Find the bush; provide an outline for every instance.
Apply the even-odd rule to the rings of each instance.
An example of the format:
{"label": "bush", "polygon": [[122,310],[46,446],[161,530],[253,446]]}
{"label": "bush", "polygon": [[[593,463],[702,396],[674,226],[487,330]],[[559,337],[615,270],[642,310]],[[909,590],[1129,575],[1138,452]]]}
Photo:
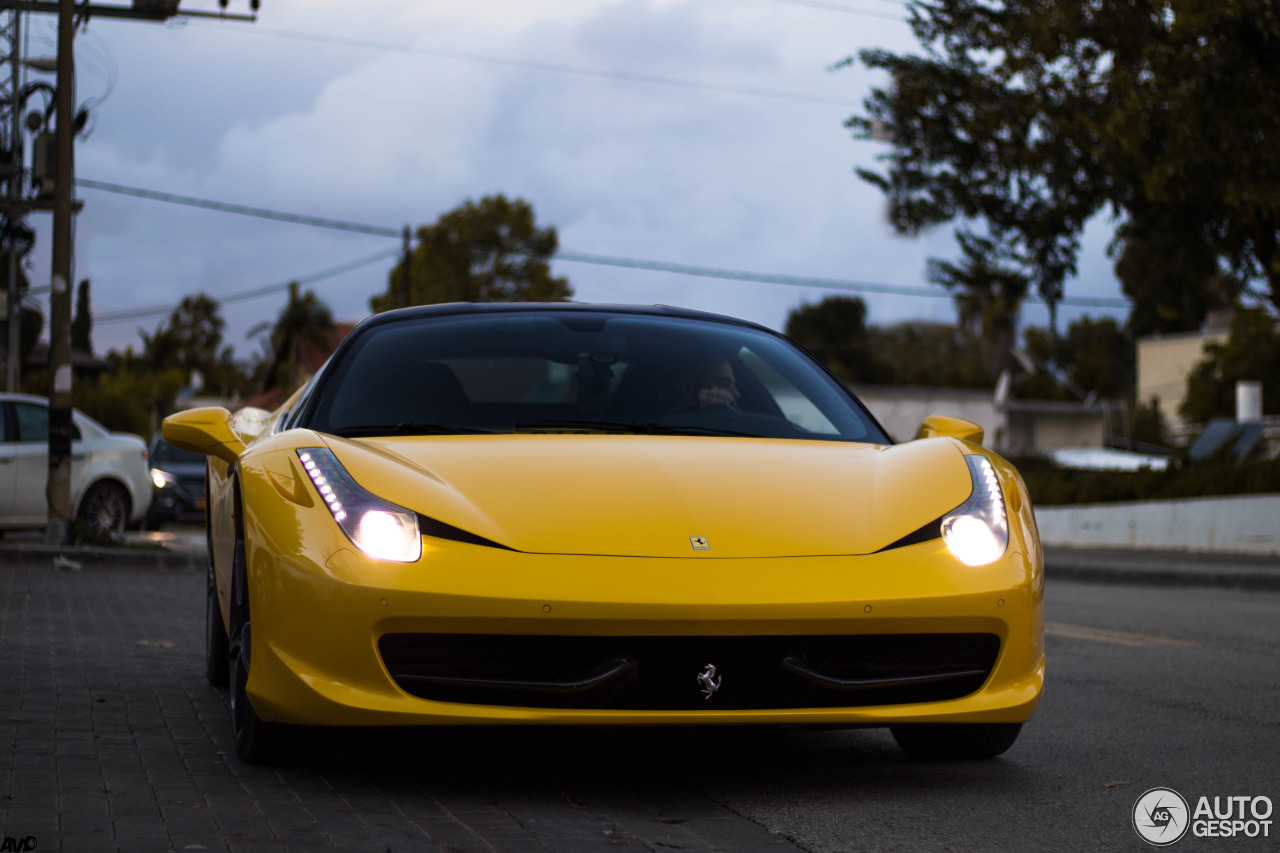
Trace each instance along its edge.
{"label": "bush", "polygon": [[1280,492],[1280,458],[1238,464],[1229,459],[1216,459],[1194,464],[1174,464],[1164,471],[1144,470],[1135,472],[1085,471],[1061,468],[1045,457],[1035,456],[1011,460],[1019,469],[1035,506],[1050,506],[1076,504],[1155,500]]}

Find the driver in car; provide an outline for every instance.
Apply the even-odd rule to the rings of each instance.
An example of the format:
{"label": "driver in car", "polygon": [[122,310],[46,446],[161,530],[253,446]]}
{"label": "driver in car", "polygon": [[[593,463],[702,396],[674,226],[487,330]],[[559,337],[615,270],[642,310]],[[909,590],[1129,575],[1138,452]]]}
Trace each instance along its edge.
{"label": "driver in car", "polygon": [[723,356],[714,356],[700,364],[700,369],[680,383],[680,394],[684,402],[690,404],[696,400],[698,407],[715,406],[736,406],[740,397],[733,368]]}

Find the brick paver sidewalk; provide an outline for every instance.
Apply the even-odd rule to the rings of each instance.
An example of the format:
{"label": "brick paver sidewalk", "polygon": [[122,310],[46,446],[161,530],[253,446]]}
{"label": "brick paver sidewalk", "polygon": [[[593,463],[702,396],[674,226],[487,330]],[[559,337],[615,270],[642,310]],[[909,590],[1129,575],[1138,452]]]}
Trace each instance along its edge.
{"label": "brick paver sidewalk", "polygon": [[[53,851],[221,851],[616,850],[796,850],[792,844],[681,783],[684,771],[672,757],[696,752],[696,739],[666,755],[653,733],[514,730],[313,732],[289,762],[278,768],[248,767],[234,756],[225,692],[209,687],[202,676],[203,574],[192,570],[56,569],[49,560],[0,554],[0,829],[3,849]],[[633,736],[642,743],[628,752],[648,781],[636,788],[610,762],[609,751]]]}

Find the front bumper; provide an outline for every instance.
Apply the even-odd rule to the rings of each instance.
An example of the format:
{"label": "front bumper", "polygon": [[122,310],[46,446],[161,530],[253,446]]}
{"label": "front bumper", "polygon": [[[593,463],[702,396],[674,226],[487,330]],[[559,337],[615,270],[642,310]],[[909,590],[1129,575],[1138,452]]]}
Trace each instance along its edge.
{"label": "front bumper", "polygon": [[[1042,563],[1014,541],[1002,559],[981,569],[958,565],[939,539],[868,556],[755,559],[661,559],[529,554],[426,538],[421,561],[408,565],[374,561],[337,541],[330,557],[314,542],[259,544],[250,536],[248,557],[253,639],[247,694],[263,720],[312,725],[549,724],[822,724],[883,725],[913,722],[1025,722],[1036,708],[1044,677]],[[391,673],[379,645],[390,635],[496,636],[520,644],[522,636],[565,644],[644,641],[650,646],[679,641],[688,654],[688,699],[620,702],[606,697],[585,701],[484,699],[492,693],[427,693],[407,690]],[[989,635],[999,639],[994,665],[962,695],[940,699],[929,693],[882,694],[872,704],[855,690],[846,704],[797,705],[795,700],[764,701],[735,696],[734,685],[745,681],[722,670],[723,687],[707,698],[699,690],[698,671],[731,644],[785,648],[793,638],[873,637],[879,635],[945,635]],[[772,682],[751,676],[758,695]]]}

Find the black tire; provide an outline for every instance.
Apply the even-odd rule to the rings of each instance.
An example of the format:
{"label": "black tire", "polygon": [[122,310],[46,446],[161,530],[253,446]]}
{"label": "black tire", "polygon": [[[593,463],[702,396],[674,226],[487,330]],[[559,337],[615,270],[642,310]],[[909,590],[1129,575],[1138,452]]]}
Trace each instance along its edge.
{"label": "black tire", "polygon": [[211,554],[207,572],[205,659],[207,680],[212,686],[222,688],[228,686],[230,677],[229,666],[229,638],[222,621],[217,599],[216,579]]}
{"label": "black tire", "polygon": [[230,602],[230,630],[228,650],[228,679],[231,692],[230,699],[233,732],[238,756],[248,764],[268,763],[275,758],[278,744],[277,727],[260,719],[247,696],[246,689],[252,657],[251,626],[244,537],[240,516],[241,510],[237,494],[236,538],[233,562]]}
{"label": "black tire", "polygon": [[130,510],[129,496],[124,487],[117,483],[109,481],[101,481],[92,485],[82,499],[78,515],[79,520],[85,524],[88,534],[94,537],[109,537],[123,531],[129,518]]}
{"label": "black tire", "polygon": [[1011,747],[1019,735],[1023,724],[917,724],[890,727],[892,734],[900,747],[914,758],[937,760],[964,760],[987,759],[1001,755]]}
{"label": "black tire", "polygon": [[223,624],[219,607],[209,499],[209,488],[206,481],[205,488],[205,514],[207,565],[206,626],[206,678],[212,686],[221,688],[229,685],[229,639],[226,628]]}

